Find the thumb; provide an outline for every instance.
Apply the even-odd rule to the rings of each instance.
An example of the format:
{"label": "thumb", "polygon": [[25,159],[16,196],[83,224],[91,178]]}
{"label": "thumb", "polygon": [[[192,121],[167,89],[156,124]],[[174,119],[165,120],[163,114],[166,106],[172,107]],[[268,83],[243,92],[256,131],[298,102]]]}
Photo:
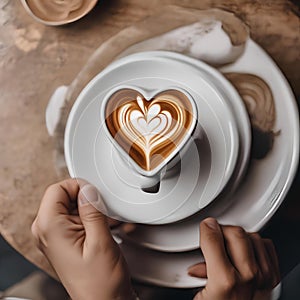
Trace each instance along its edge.
{"label": "thumb", "polygon": [[81,187],[78,196],[78,209],[80,218],[85,230],[86,236],[87,244],[91,246],[94,245],[102,246],[107,244],[113,242],[106,215],[103,213],[107,213],[107,210],[101,196],[95,187],[88,183]]}

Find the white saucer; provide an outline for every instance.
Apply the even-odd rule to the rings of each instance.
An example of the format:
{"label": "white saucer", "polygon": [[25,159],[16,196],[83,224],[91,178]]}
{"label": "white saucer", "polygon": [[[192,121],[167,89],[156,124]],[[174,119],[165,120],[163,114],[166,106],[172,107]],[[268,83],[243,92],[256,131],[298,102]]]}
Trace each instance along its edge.
{"label": "white saucer", "polygon": [[[244,227],[247,231],[259,231],[272,216],[281,204],[291,184],[297,169],[299,157],[299,117],[295,99],[287,82],[279,69],[268,55],[253,41],[249,39],[243,56],[233,64],[221,70],[225,72],[236,72],[256,74],[267,82],[273,93],[277,115],[277,119],[274,131],[280,131],[280,135],[275,137],[273,149],[264,159],[250,161],[249,170],[244,181],[230,200],[231,206],[226,208],[226,199],[218,198],[208,207],[194,216],[181,222],[162,226],[155,226],[137,225],[137,232],[132,232],[129,238],[139,244],[154,249],[164,251],[185,251],[198,248],[199,242],[199,222],[207,216],[214,216],[222,223],[239,225]],[[170,256],[171,263],[176,269],[176,261]]]}
{"label": "white saucer", "polygon": [[201,250],[183,253],[162,253],[157,251],[149,250],[145,248],[135,246],[129,243],[121,243],[120,246],[129,267],[131,276],[140,281],[159,286],[178,288],[197,288],[206,284],[206,279],[195,278],[188,275],[187,271],[188,267],[204,260],[200,251]]}
{"label": "white saucer", "polygon": [[[241,99],[229,82],[214,69],[198,61],[176,53],[159,51],[135,54],[124,58],[112,64],[91,81],[78,98],[69,116],[65,136],[65,154],[70,176],[84,178],[98,187],[110,211],[110,215],[134,222],[157,224],[170,223],[187,217],[197,212],[214,200],[229,180],[234,171],[239,153],[239,135],[237,129],[237,122],[233,115],[232,106],[239,106],[240,118],[244,118],[244,128],[247,129],[247,116]],[[115,171],[116,159],[116,151],[108,139],[103,129],[100,117],[100,108],[104,95],[113,87],[121,84],[128,84],[150,89],[160,89],[175,85],[188,91],[195,100],[199,113],[199,122],[209,142],[204,145],[200,144],[200,148],[208,148],[209,153],[199,157],[196,145],[190,147],[189,152],[182,158],[181,171],[179,175],[162,180],[160,191],[155,194],[147,194],[135,186],[128,184],[128,174],[122,177],[123,172],[132,172],[126,169]],[[250,133],[244,130],[245,135],[249,137]],[[207,155],[211,156],[209,161]]]}

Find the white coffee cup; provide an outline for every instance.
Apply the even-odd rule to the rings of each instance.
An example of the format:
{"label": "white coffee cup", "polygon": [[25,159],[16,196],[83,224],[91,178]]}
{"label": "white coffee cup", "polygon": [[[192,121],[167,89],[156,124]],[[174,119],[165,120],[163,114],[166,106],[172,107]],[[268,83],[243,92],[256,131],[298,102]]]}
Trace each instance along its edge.
{"label": "white coffee cup", "polygon": [[[198,117],[197,108],[191,95],[184,89],[174,86],[167,87],[163,90],[147,90],[138,86],[120,85],[110,90],[104,98],[101,108],[101,117],[104,121],[103,126],[107,136],[116,150],[117,154],[121,159],[115,158],[115,170],[121,178],[130,184],[137,185],[146,192],[155,192],[159,186],[161,179],[168,176],[173,176],[178,173],[180,166],[179,161],[194,140],[201,136],[201,129],[197,121]],[[190,111],[187,112],[190,119],[190,123],[188,129],[178,125],[178,130],[181,130],[181,138],[179,142],[174,144],[172,151],[166,157],[162,156],[158,153],[150,158],[161,161],[156,167],[149,170],[141,167],[133,158],[129,153],[132,145],[127,144],[128,149],[123,148],[117,140],[121,141],[121,136],[133,136],[137,133],[142,134],[136,136],[136,140],[131,139],[133,145],[144,134],[151,137],[155,133],[161,134],[160,139],[165,142],[167,139],[173,142],[171,134],[167,138],[168,132],[163,128],[152,126],[151,128],[151,123],[162,124],[169,114],[161,108],[160,111],[154,109],[154,105],[158,108],[157,103],[152,105],[152,111],[158,114],[150,115],[152,101],[156,101],[156,95],[167,94],[170,91],[178,92],[188,103]],[[130,120],[126,119],[130,125],[124,125],[113,137],[108,125],[107,107],[109,102],[116,93],[125,91],[126,90],[135,91],[142,96],[148,105],[149,110],[142,107],[138,110],[131,112],[130,116],[135,115],[138,117]],[[124,111],[126,110],[125,106],[118,110],[121,111],[117,117],[119,121],[126,114]],[[122,174],[128,173],[128,168],[130,169],[131,178]],[[138,121],[142,122],[146,127],[139,127]],[[173,119],[166,124],[173,124]],[[181,109],[188,110],[182,105]],[[110,109],[117,109],[117,106]],[[162,133],[166,133],[165,137]],[[177,119],[175,122],[179,123]]]}

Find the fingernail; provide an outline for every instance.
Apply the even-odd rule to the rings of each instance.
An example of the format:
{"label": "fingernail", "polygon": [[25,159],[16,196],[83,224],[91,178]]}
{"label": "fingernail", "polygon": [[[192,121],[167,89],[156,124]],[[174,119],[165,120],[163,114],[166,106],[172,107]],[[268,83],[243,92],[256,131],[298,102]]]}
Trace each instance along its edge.
{"label": "fingernail", "polygon": [[103,200],[97,189],[92,185],[90,184],[86,184],[80,188],[80,191],[78,196],[79,200],[79,204],[80,206],[84,206],[88,204],[92,204],[97,210],[105,214],[107,214],[107,209]]}
{"label": "fingernail", "polygon": [[[195,271],[194,273],[195,269],[191,269],[193,270],[188,270],[187,273],[189,276],[194,277],[195,277]],[[197,271],[197,270],[196,269],[196,271]],[[196,277],[197,277],[197,276],[196,275]]]}
{"label": "fingernail", "polygon": [[197,267],[194,265],[190,266],[189,266],[187,270],[188,272],[189,273],[194,271]]}
{"label": "fingernail", "polygon": [[214,230],[217,230],[219,227],[218,222],[213,218],[209,218],[205,220],[204,219],[204,223],[210,228]]}

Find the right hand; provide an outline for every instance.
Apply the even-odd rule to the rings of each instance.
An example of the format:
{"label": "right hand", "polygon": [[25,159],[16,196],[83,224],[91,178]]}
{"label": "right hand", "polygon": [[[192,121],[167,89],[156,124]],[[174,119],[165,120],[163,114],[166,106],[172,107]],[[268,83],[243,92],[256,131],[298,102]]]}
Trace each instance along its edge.
{"label": "right hand", "polygon": [[246,300],[267,300],[271,299],[271,291],[280,282],[279,267],[278,260],[274,246],[271,240],[261,238],[258,233],[247,233],[241,227],[235,226],[220,226],[214,218],[208,218],[200,223],[200,244],[206,263],[200,263],[190,267],[188,271],[191,276],[202,278],[207,278],[207,283],[204,289],[197,293],[194,300],[237,300],[241,299]]}

